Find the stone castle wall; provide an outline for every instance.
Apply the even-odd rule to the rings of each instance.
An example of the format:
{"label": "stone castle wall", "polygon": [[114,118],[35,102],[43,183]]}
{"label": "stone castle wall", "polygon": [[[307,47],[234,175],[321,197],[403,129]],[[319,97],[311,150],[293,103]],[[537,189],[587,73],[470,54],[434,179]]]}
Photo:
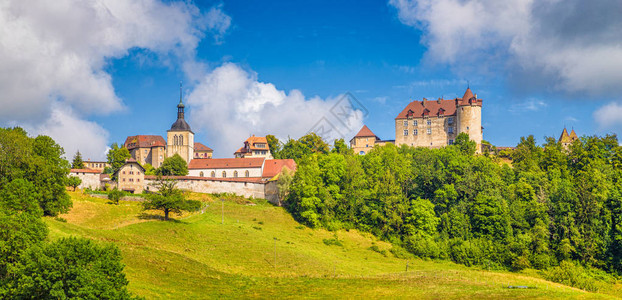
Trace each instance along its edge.
{"label": "stone castle wall", "polygon": [[[252,182],[236,181],[229,181],[206,179],[190,179],[186,177],[182,179],[177,179],[177,188],[199,193],[233,193],[240,196],[266,199],[271,202],[276,203],[278,194],[276,185],[276,181],[256,181]],[[145,181],[145,190],[150,191],[157,191],[156,180],[148,177]]]}
{"label": "stone castle wall", "polygon": [[[432,116],[424,118],[396,119],[395,122],[395,143],[398,147],[403,144],[416,147],[438,148],[447,146],[450,140],[454,140],[457,135],[457,119],[455,115],[450,116]],[[407,135],[404,135],[404,130],[408,130]]]}
{"label": "stone castle wall", "polygon": [[85,173],[81,172],[73,173],[73,172],[68,175],[71,176],[75,176],[81,179],[81,184],[77,187],[81,189],[85,189],[87,188],[95,190],[100,188],[101,186],[100,175],[99,173]]}

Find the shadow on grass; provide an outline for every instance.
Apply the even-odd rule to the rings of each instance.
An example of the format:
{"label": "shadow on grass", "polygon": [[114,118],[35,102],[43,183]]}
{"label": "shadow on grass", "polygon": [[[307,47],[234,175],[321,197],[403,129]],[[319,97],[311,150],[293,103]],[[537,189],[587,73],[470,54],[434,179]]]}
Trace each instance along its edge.
{"label": "shadow on grass", "polygon": [[163,215],[148,213],[143,212],[138,215],[138,218],[142,220],[156,220],[165,221],[183,224],[187,224],[189,223],[179,220],[169,217],[169,219],[168,220],[164,220],[164,216]]}

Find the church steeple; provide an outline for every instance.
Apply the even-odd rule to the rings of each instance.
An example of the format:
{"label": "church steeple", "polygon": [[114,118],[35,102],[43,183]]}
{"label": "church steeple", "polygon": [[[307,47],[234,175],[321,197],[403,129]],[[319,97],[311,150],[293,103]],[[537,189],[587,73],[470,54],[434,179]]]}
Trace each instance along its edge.
{"label": "church steeple", "polygon": [[182,101],[182,83],[180,80],[180,100],[178,106],[177,104],[178,112],[178,119],[184,119],[184,110],[185,106]]}
{"label": "church steeple", "polygon": [[183,104],[182,95],[182,83],[180,80],[180,97],[179,102],[177,106],[178,109],[177,114],[177,119],[175,123],[171,126],[171,131],[191,131],[190,127],[185,120],[185,112],[184,114],[185,105]]}

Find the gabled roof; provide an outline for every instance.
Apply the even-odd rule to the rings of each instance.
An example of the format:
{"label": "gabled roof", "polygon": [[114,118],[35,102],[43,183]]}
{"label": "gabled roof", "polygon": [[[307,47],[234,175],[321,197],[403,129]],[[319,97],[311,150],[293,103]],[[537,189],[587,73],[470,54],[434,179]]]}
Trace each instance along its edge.
{"label": "gabled roof", "polygon": [[260,157],[258,158],[226,158],[196,159],[192,159],[189,164],[188,169],[215,169],[238,168],[261,168],[264,162],[265,158]]}
{"label": "gabled roof", "polygon": [[195,142],[194,145],[194,150],[197,151],[209,151],[207,152],[213,151],[212,149],[206,146],[201,143]]}
{"label": "gabled roof", "polygon": [[568,133],[566,128],[564,128],[561,135],[559,139],[559,142],[564,143],[570,143],[573,141]]}
{"label": "gabled roof", "polygon": [[135,136],[128,136],[125,141],[124,146],[129,150],[136,148],[166,147],[166,142],[161,136],[157,135],[137,135]]}
{"label": "gabled roof", "polygon": [[365,124],[355,136],[356,137],[377,137]]}
{"label": "gabled roof", "polygon": [[271,178],[279,174],[283,168],[287,168],[292,171],[296,171],[297,165],[293,159],[270,159],[265,161],[262,177],[267,178]]}

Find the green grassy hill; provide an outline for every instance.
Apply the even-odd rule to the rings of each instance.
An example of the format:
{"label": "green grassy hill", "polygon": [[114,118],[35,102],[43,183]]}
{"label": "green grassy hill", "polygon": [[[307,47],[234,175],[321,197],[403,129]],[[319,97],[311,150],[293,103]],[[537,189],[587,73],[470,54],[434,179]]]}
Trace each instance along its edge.
{"label": "green grassy hill", "polygon": [[[427,261],[416,259],[398,259],[389,252],[391,245],[377,240],[371,235],[351,230],[334,233],[323,230],[314,230],[301,226],[284,210],[261,201],[254,203],[238,198],[229,198],[223,203],[207,195],[192,194],[192,197],[202,200],[208,206],[200,212],[175,216],[177,220],[166,222],[157,220],[158,212],[142,213],[139,201],[121,201],[119,205],[108,204],[106,199],[89,197],[79,193],[71,193],[75,205],[69,213],[61,216],[67,223],[50,217],[46,219],[52,239],[73,235],[116,244],[121,249],[126,266],[125,271],[130,282],[129,289],[134,293],[149,299],[156,298],[270,298],[274,297],[301,298],[414,298],[611,298],[618,292],[615,286],[604,294],[590,293],[540,279],[535,275],[480,270],[442,261]],[[532,289],[507,289],[506,285],[534,287]],[[224,224],[220,221],[224,210]]]}

